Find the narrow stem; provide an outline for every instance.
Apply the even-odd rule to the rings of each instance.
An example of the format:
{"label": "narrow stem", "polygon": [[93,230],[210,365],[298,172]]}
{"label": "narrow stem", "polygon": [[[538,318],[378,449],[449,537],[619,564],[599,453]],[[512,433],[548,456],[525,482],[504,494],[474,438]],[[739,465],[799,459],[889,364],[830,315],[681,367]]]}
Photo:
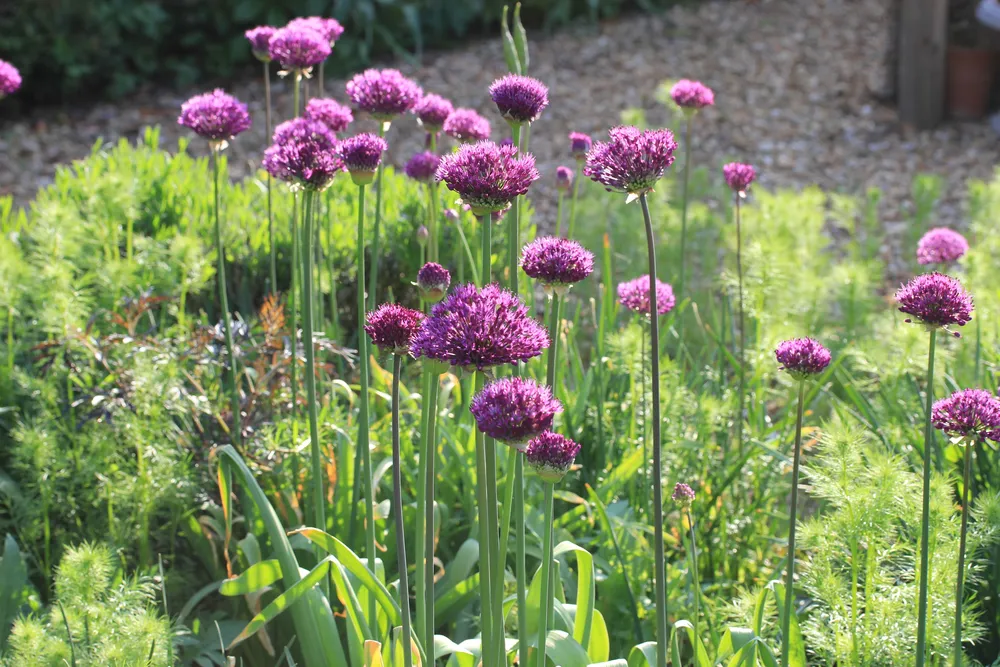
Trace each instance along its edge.
{"label": "narrow stem", "polygon": [[[375,213],[371,257],[372,265],[369,285],[368,304],[369,309],[375,308],[380,254],[380,229],[382,214],[384,159],[378,165],[375,183],[376,192]],[[389,122],[379,122],[378,136],[384,139]]]}
{"label": "narrow stem", "polygon": [[[518,198],[515,198],[512,208],[507,217],[508,225],[507,233],[509,284],[510,291],[516,296],[518,292],[518,256],[520,251],[519,236],[520,230],[519,223],[520,217],[519,213],[520,209]],[[518,123],[511,125],[513,145],[520,148],[521,136],[521,127]]]}
{"label": "narrow stem", "polygon": [[488,212],[481,216],[480,222],[481,226],[480,234],[481,270],[479,277],[481,280],[480,287],[490,283],[492,278],[491,273],[491,254],[492,240],[491,236],[492,214]]}
{"label": "narrow stem", "polygon": [[[475,435],[477,472],[476,483],[476,492],[478,509],[479,543],[480,601],[483,667],[497,667],[492,664],[491,656],[493,632],[492,609],[492,572],[488,514],[487,471],[486,466],[485,435],[477,429]],[[479,371],[475,376],[475,393],[479,392],[485,384],[485,374]]]}
{"label": "narrow stem", "polygon": [[505,637],[503,611],[502,605],[503,601],[504,563],[500,561],[497,479],[497,460],[495,439],[489,437],[484,437],[486,472],[485,484],[488,497],[488,531],[490,554],[490,562],[494,569],[490,602],[492,606],[491,617],[493,624],[493,652],[498,665],[504,665]]}
{"label": "narrow stem", "polygon": [[328,189],[327,194],[327,245],[328,253],[326,258],[328,269],[330,289],[328,310],[331,324],[331,337],[337,341],[341,340],[340,326],[338,313],[337,292],[337,276],[334,259],[334,232],[333,209],[330,192]]}
{"label": "narrow stem", "polygon": [[568,231],[567,238],[574,238],[575,231],[577,203],[580,184],[582,179],[580,174],[577,174],[574,179],[574,182],[570,206]]}
{"label": "narrow stem", "polygon": [[435,502],[436,436],[437,404],[439,389],[439,376],[433,371],[430,375],[427,437],[425,479],[425,487],[426,501],[423,525],[425,533],[424,538],[424,556],[423,565],[425,582],[425,597],[421,602],[424,608],[425,628],[424,650],[427,654],[429,666],[434,664],[433,652],[435,621],[434,573],[435,530],[434,515]]}
{"label": "narrow stem", "polygon": [[[277,277],[277,267],[275,235],[272,212],[272,176],[268,171],[267,180],[267,208],[269,237],[270,271],[270,293],[278,292]],[[265,118],[266,140],[270,141],[272,136],[271,97],[271,92],[269,70],[269,62],[262,62],[265,97]]]}
{"label": "narrow stem", "polygon": [[294,75],[293,94],[293,117],[298,117],[300,114],[300,91],[303,77],[301,71],[297,70]]}
{"label": "narrow stem", "polygon": [[[659,343],[658,318],[651,317],[650,337],[651,341],[652,412],[653,490],[654,516],[654,549],[656,622],[657,632],[657,667],[666,667],[667,643],[667,618],[666,569],[664,551],[664,532],[662,486],[662,460],[660,429]],[[639,199],[642,208],[646,232],[649,276],[650,313],[657,313],[655,244],[646,194],[644,192]]]}
{"label": "narrow stem", "polygon": [[418,458],[415,539],[415,548],[419,565],[415,566],[415,592],[417,603],[415,621],[416,633],[426,647],[426,618],[424,602],[426,594],[426,572],[422,559],[426,559],[425,537],[426,509],[427,503],[426,474],[428,443],[428,419],[431,372],[427,364],[423,364],[421,375],[421,413],[419,429],[420,447]]}
{"label": "narrow stem", "polygon": [[970,497],[971,467],[973,441],[965,442],[964,451],[964,467],[962,497],[962,505],[961,526],[956,591],[954,632],[953,655],[953,667],[961,667],[963,661],[962,640],[962,616],[964,585],[965,554],[966,546]]}
{"label": "narrow stem", "polygon": [[[430,199],[429,222],[428,228],[430,233],[430,261],[435,262],[439,262],[439,215],[438,208],[439,204],[438,191],[438,184],[436,179],[432,179],[428,186]],[[431,153],[437,153],[437,137],[436,133],[429,133],[430,146]]]}
{"label": "narrow stem", "polygon": [[693,514],[689,507],[688,511],[690,542],[690,549],[689,553],[690,561],[690,568],[692,579],[694,608],[693,621],[693,633],[694,637],[693,648],[695,659],[695,664],[698,664],[698,649],[700,641],[699,628],[700,604],[701,594],[697,555],[695,522]]}
{"label": "narrow stem", "polygon": [[316,528],[326,530],[322,455],[319,435],[316,384],[314,334],[314,311],[313,286],[314,254],[311,248],[313,225],[313,211],[316,195],[312,190],[306,190],[304,194],[304,221],[306,245],[302,256],[304,283],[303,309],[305,366],[305,382],[307,394],[307,411],[309,419],[313,514],[313,521]]}
{"label": "narrow stem", "polygon": [[640,349],[641,363],[639,380],[640,394],[641,434],[643,454],[640,481],[642,486],[639,501],[642,510],[648,518],[649,512],[648,502],[649,498],[648,492],[649,486],[649,464],[648,445],[649,441],[647,427],[649,422],[647,406],[645,380],[646,376],[646,327],[640,316],[640,332],[641,342]]}
{"label": "narrow stem", "polygon": [[549,329],[550,345],[548,352],[548,357],[546,381],[550,388],[555,392],[555,377],[558,360],[559,332],[561,301],[560,296],[554,292],[551,296]]}
{"label": "narrow stem", "polygon": [[412,637],[410,617],[409,590],[408,583],[401,487],[401,466],[399,412],[399,393],[401,358],[400,354],[393,354],[392,414],[392,456],[393,478],[393,512],[395,519],[397,562],[399,582],[399,602],[401,613],[404,667],[412,667]]}
{"label": "narrow stem", "polygon": [[916,667],[923,667],[926,659],[926,645],[928,598],[929,556],[930,490],[931,459],[933,444],[933,433],[931,419],[933,398],[934,365],[937,329],[931,329],[929,336],[929,346],[926,391],[925,426],[925,439],[923,457],[923,471],[921,533],[919,575],[917,644]]}
{"label": "narrow stem", "polygon": [[[680,266],[677,297],[679,301],[683,300],[687,294],[685,290],[686,284],[686,265],[687,261],[686,248],[687,225],[689,196],[689,179],[691,156],[691,146],[690,139],[693,115],[689,114],[686,118],[684,133],[684,164],[682,182],[682,204],[680,250]],[[685,328],[680,318],[677,322],[678,334],[678,354],[681,358],[681,366],[684,367],[683,355],[684,351],[684,336]]]}
{"label": "narrow stem", "polygon": [[549,482],[543,482],[544,491],[543,510],[544,514],[543,539],[541,558],[541,592],[538,624],[537,653],[538,658],[537,667],[546,667],[546,641],[548,629],[548,615],[547,611],[550,599],[553,595],[551,581],[551,566],[553,558],[553,495],[554,485]]}
{"label": "narrow stem", "polygon": [[458,234],[472,273],[473,281],[477,285],[481,284],[480,279],[479,272],[469,244],[466,236],[465,236],[461,217],[455,221],[456,230]]}
{"label": "narrow stem", "polygon": [[792,610],[794,575],[795,547],[797,512],[798,482],[800,466],[802,423],[804,408],[805,380],[800,380],[799,385],[794,449],[791,493],[789,505],[789,522],[788,555],[785,585],[784,610],[782,618],[782,632],[781,665],[786,667],[789,663],[790,647],[790,621]]}
{"label": "narrow stem", "polygon": [[293,439],[293,448],[298,448],[298,429],[297,416],[298,404],[297,400],[298,392],[297,370],[298,348],[298,300],[297,295],[300,272],[298,217],[299,213],[299,194],[294,192],[291,224],[292,240],[292,256],[289,301],[291,356],[290,378],[291,392],[291,408]]}
{"label": "narrow stem", "polygon": [[324,66],[325,62],[320,62],[318,69],[318,79],[317,83],[318,87],[318,96],[322,98],[324,95]]}
{"label": "narrow stem", "polygon": [[[526,541],[526,532],[524,506],[524,456],[518,452],[515,464],[515,481],[513,501],[516,525],[515,542],[517,589],[517,618],[518,638],[526,638],[528,633],[527,626],[527,591],[528,587],[525,555]],[[518,665],[528,665],[528,641],[518,641]]]}
{"label": "narrow stem", "polygon": [[745,404],[745,374],[746,370],[745,353],[746,349],[744,315],[745,317],[742,260],[742,242],[740,216],[740,197],[737,193],[736,200],[737,263],[739,302],[739,319],[738,323],[739,333],[739,387],[738,410],[736,417],[738,453],[742,456],[743,448],[743,428]]}
{"label": "narrow stem", "polygon": [[222,236],[220,209],[219,177],[220,175],[218,150],[212,148],[211,159],[213,171],[216,245],[217,253],[217,280],[221,312],[223,319],[227,351],[229,363],[229,378],[232,415],[233,420],[232,439],[235,444],[239,444],[241,433],[241,420],[239,392],[236,374],[236,362],[228,302],[225,268],[225,257]]}

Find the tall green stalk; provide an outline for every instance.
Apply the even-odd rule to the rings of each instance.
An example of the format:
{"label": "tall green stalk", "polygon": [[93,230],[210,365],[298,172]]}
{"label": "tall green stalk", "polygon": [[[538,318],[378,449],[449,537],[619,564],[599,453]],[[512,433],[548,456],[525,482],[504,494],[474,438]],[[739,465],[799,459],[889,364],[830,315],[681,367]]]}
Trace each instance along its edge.
{"label": "tall green stalk", "polygon": [[[267,177],[267,208],[269,240],[270,270],[269,276],[270,280],[269,290],[272,294],[278,290],[277,281],[277,268],[275,234],[272,211],[272,177],[269,171]],[[271,92],[269,69],[269,61],[262,61],[265,96],[265,118],[266,140],[270,142],[272,137]]]}
{"label": "tall green stalk", "polygon": [[[497,667],[493,662],[493,645],[492,594],[493,590],[491,554],[489,533],[490,527],[487,508],[489,497],[487,490],[488,481],[486,463],[485,435],[477,429],[475,435],[476,462],[477,466],[476,491],[478,509],[479,543],[480,600],[483,667]],[[480,392],[485,385],[485,374],[479,371],[475,376],[475,393]]]}
{"label": "tall green stalk", "polygon": [[409,589],[408,582],[401,486],[401,468],[399,410],[399,393],[401,358],[400,354],[393,354],[392,407],[392,456],[393,478],[393,512],[395,519],[397,562],[399,581],[399,600],[403,640],[403,657],[404,667],[412,667],[412,635],[410,623]]}
{"label": "tall green stalk", "polygon": [[970,495],[972,450],[975,441],[969,440],[964,443],[964,471],[963,476],[961,525],[956,590],[953,651],[953,667],[961,667],[963,662],[962,639],[962,617],[964,586],[965,555],[967,536]]}
{"label": "tall green stalk", "polygon": [[242,420],[240,408],[239,387],[237,381],[236,360],[232,332],[232,328],[228,300],[225,267],[225,252],[223,243],[221,222],[220,207],[219,179],[220,175],[219,164],[219,148],[213,147],[211,151],[211,160],[213,172],[214,208],[215,216],[215,237],[217,253],[217,281],[221,313],[223,319],[227,352],[229,363],[229,384],[233,422],[231,435],[234,444],[239,444],[241,437],[241,430]]}
{"label": "tall green stalk", "polygon": [[[375,183],[376,192],[375,213],[373,232],[371,260],[372,264],[368,297],[369,309],[375,308],[380,254],[380,228],[382,213],[384,161],[380,160],[378,165]],[[378,136],[383,139],[390,126],[390,121],[379,121]]]}
{"label": "tall green stalk", "polygon": [[692,581],[694,609],[692,622],[695,641],[693,648],[695,657],[698,654],[697,647],[700,640],[699,629],[700,604],[701,600],[700,577],[698,567],[696,533],[694,516],[689,504],[687,509],[689,525],[689,568],[691,573]]}
{"label": "tall green stalk", "polygon": [[[298,220],[299,210],[299,198],[297,192],[293,197],[293,202],[291,226],[292,238],[292,256],[289,298],[289,316],[291,351],[291,362],[290,373],[292,429],[293,449],[297,449],[298,445],[297,399],[298,395],[297,366],[298,354],[298,306],[296,294],[298,287],[300,269]],[[294,75],[293,90],[293,109],[295,118],[299,115],[302,72],[297,70]]]}
{"label": "tall green stalk", "polygon": [[789,504],[789,522],[788,557],[786,573],[784,603],[784,612],[781,620],[782,624],[782,633],[781,664],[787,667],[790,653],[790,622],[792,611],[794,576],[795,548],[797,515],[798,483],[800,467],[802,427],[805,393],[805,380],[799,380],[795,441],[794,446],[791,494]]}
{"label": "tall green stalk", "polygon": [[537,667],[546,667],[546,640],[549,622],[548,613],[549,601],[552,597],[552,574],[551,570],[553,545],[553,498],[554,484],[546,481],[543,485],[544,490],[543,511],[544,515],[543,540],[541,559],[541,594],[538,624],[537,653],[538,658]]}
{"label": "tall green stalk", "polygon": [[[680,248],[680,264],[677,297],[678,301],[682,301],[686,296],[686,264],[687,260],[686,247],[688,209],[689,199],[688,193],[689,187],[690,158],[691,146],[690,139],[693,113],[686,113],[684,133],[684,164],[682,180],[682,206]],[[677,323],[678,331],[678,355],[681,359],[683,369],[684,340],[685,327],[680,319]]]}
{"label": "tall green stalk", "polygon": [[926,659],[926,645],[928,602],[929,554],[930,496],[931,458],[934,444],[933,429],[931,420],[933,400],[934,365],[937,329],[931,329],[929,335],[929,346],[926,391],[925,426],[925,437],[923,457],[922,507],[919,574],[917,648],[916,649],[916,667],[923,667]]}
{"label": "tall green stalk", "polygon": [[314,254],[310,246],[313,235],[313,209],[316,197],[315,191],[306,189],[304,195],[304,221],[306,245],[302,256],[303,264],[302,270],[304,279],[303,292],[303,308],[305,367],[305,382],[307,394],[307,411],[309,420],[311,465],[313,517],[314,526],[322,530],[326,530],[322,453],[319,435],[316,384],[314,334],[314,311],[313,286]]}
{"label": "tall green stalk", "polygon": [[746,336],[743,280],[742,257],[742,242],[740,208],[741,196],[737,192],[735,204],[735,214],[737,238],[737,265],[739,300],[739,319],[738,323],[739,335],[739,385],[738,410],[736,418],[738,452],[742,457],[743,449],[743,436],[745,403],[746,349]]}

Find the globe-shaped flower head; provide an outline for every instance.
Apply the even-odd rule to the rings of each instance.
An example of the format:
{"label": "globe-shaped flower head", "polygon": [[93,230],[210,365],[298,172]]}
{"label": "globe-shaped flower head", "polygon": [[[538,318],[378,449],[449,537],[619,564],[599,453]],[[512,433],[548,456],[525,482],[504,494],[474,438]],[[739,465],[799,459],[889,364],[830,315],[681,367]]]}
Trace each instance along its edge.
{"label": "globe-shaped flower head", "polygon": [[493,82],[489,89],[490,95],[504,119],[512,125],[519,125],[537,120],[543,110],[548,104],[548,89],[542,82],[534,78],[515,74],[509,74]]}
{"label": "globe-shaped flower head", "polygon": [[560,293],[564,292],[572,285],[586,278],[592,273],[594,266],[594,255],[574,240],[552,237],[540,237],[525,246],[522,250],[520,266],[528,276],[540,281],[546,289],[550,289]]}
{"label": "globe-shaped flower head", "polygon": [[799,380],[821,373],[831,363],[831,354],[828,349],[814,339],[808,338],[798,338],[781,342],[775,351],[776,358],[783,370],[787,371]]}
{"label": "globe-shaped flower head", "polygon": [[0,99],[6,96],[10,95],[19,90],[22,84],[22,79],[18,69],[10,63],[0,59]]}
{"label": "globe-shaped flower head", "polygon": [[330,130],[322,123],[304,118],[297,118],[279,125],[275,132],[275,143],[265,151],[262,165],[266,171],[276,178],[289,183],[293,189],[320,191],[328,187],[337,173],[343,171],[344,166],[338,154],[337,142]]}
{"label": "globe-shaped flower head", "polygon": [[426,316],[421,312],[392,303],[385,303],[367,314],[366,319],[365,331],[375,345],[384,352],[399,354],[408,353],[413,338]]}
{"label": "globe-shaped flower head", "polygon": [[436,176],[438,181],[443,181],[449,189],[459,194],[464,203],[468,204],[476,216],[505,209],[514,198],[527,192],[531,183],[540,178],[531,154],[518,154],[517,148],[512,146],[502,147],[490,141],[482,141],[474,144],[463,144],[457,151],[442,158]]}
{"label": "globe-shaped flower head", "polygon": [[423,92],[419,85],[402,75],[397,69],[369,69],[354,76],[346,85],[346,92],[352,103],[358,108],[369,113],[376,119],[383,122],[390,121],[394,118],[413,109],[422,96]]}
{"label": "globe-shaped flower head", "polygon": [[1000,440],[1000,399],[989,392],[979,389],[958,390],[947,398],[938,401],[933,404],[931,418],[934,427],[950,435],[968,439],[985,438],[993,440]]}
{"label": "globe-shaped flower head", "polygon": [[489,139],[491,132],[490,123],[473,109],[465,108],[457,108],[448,116],[443,125],[443,130],[445,134],[463,143],[469,143]]}
{"label": "globe-shaped flower head", "polygon": [[509,377],[492,382],[484,387],[471,401],[470,410],[481,432],[505,444],[520,448],[533,438],[550,429],[555,414],[562,411],[562,404],[553,396],[550,388],[531,379],[516,377]]}
{"label": "globe-shaped flower head", "polygon": [[548,334],[542,326],[529,315],[527,307],[516,296],[494,284],[487,285],[480,290],[471,284],[457,286],[446,299],[433,307],[431,314],[414,339],[411,351],[415,357],[424,357],[467,370],[485,370],[499,365],[512,364],[539,356],[549,345]]}
{"label": "globe-shaped flower head", "polygon": [[[649,276],[645,275],[630,281],[620,283],[617,288],[619,302],[628,309],[641,314],[649,315],[651,308],[649,293]],[[659,315],[664,315],[670,312],[675,304],[675,299],[671,285],[662,282],[656,279],[657,311]]]}
{"label": "globe-shaped flower head", "polygon": [[425,95],[418,101],[413,110],[416,115],[421,126],[428,132],[434,134],[441,132],[445,122],[454,110],[452,103],[448,100],[437,94],[430,93]]}
{"label": "globe-shaped flower head", "polygon": [[372,183],[381,160],[383,152],[387,149],[387,143],[383,138],[371,133],[364,133],[346,139],[340,143],[339,154],[356,185],[364,185]]}
{"label": "globe-shaped flower head", "polygon": [[954,262],[961,258],[969,249],[969,245],[964,236],[953,230],[946,228],[935,228],[928,231],[919,241],[917,251],[918,262],[923,265],[930,264],[944,264]]}
{"label": "globe-shaped flower head", "polygon": [[343,132],[353,120],[353,114],[350,108],[333,99],[325,98],[313,98],[307,102],[304,114],[306,118],[324,123],[333,133]]}
{"label": "globe-shaped flower head", "polygon": [[[973,303],[972,298],[957,280],[949,276],[937,272],[918,276],[900,288],[895,295],[900,311],[912,316],[929,328],[946,328],[953,325],[963,326],[972,319]],[[906,322],[913,321],[907,317]],[[961,335],[955,332],[956,337]]]}
{"label": "globe-shaped flower head", "polygon": [[326,37],[312,28],[287,26],[275,31],[269,42],[269,51],[271,59],[279,62],[285,71],[306,74],[314,66],[324,61],[331,53],[330,44]]}
{"label": "globe-shaped flower head", "polygon": [[698,81],[693,81],[686,79],[680,79],[672,88],[670,92],[671,97],[676,104],[687,112],[693,112],[708,106],[714,105],[714,93],[710,88]]}
{"label": "globe-shaped flower head", "polygon": [[234,97],[225,93],[222,89],[217,89],[212,92],[192,97],[182,105],[178,123],[192,130],[199,136],[209,141],[213,150],[224,150],[227,141],[251,127],[251,120],[246,106]]}
{"label": "globe-shaped flower head", "polygon": [[668,130],[640,130],[632,126],[620,126],[610,129],[608,142],[597,142],[587,154],[584,175],[605,186],[607,190],[626,193],[634,197],[649,192],[674,161],[673,152],[678,148],[673,134]]}
{"label": "globe-shaped flower head", "polygon": [[410,158],[404,167],[405,174],[416,181],[426,183],[433,181],[435,177],[441,158],[435,153],[429,151],[425,151],[416,154]]}
{"label": "globe-shaped flower head", "polygon": [[586,160],[587,155],[592,146],[592,140],[590,136],[584,133],[576,132],[570,132],[568,136],[570,143],[570,155],[579,162]]}
{"label": "globe-shaped flower head", "polygon": [[556,183],[558,191],[567,192],[572,186],[574,178],[574,173],[572,169],[566,166],[559,166],[556,170]]}
{"label": "globe-shaped flower head", "polygon": [[245,31],[245,36],[250,44],[252,52],[255,58],[265,63],[270,62],[271,58],[269,48],[269,42],[277,28],[270,26],[259,26]]}
{"label": "globe-shaped flower head", "polygon": [[289,28],[306,29],[310,29],[316,32],[325,38],[332,47],[336,41],[343,34],[344,30],[343,26],[335,19],[316,16],[309,17],[301,17],[293,19],[285,26]]}
{"label": "globe-shaped flower head", "polygon": [[530,441],[525,449],[525,460],[531,470],[541,479],[546,482],[555,483],[561,481],[568,472],[581,448],[579,444],[562,435],[547,431]]}
{"label": "globe-shaped flower head", "polygon": [[690,507],[695,497],[695,492],[690,486],[684,483],[677,483],[674,488],[672,495],[672,499],[681,506],[686,509]]}
{"label": "globe-shaped flower head", "polygon": [[417,272],[417,286],[422,300],[429,303],[435,303],[444,298],[450,285],[451,277],[449,271],[439,264],[432,262],[428,262]]}
{"label": "globe-shaped flower head", "polygon": [[724,177],[728,186],[741,197],[744,197],[746,192],[749,188],[750,184],[754,181],[756,174],[754,167],[748,164],[732,162],[724,165],[723,170]]}

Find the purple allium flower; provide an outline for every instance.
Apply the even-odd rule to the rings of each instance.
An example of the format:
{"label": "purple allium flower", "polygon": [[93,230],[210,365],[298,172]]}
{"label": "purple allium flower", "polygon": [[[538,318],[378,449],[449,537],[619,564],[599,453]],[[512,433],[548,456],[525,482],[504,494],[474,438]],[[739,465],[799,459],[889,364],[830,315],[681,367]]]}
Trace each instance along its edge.
{"label": "purple allium flower", "polygon": [[674,160],[673,153],[677,147],[673,134],[668,130],[640,130],[632,126],[619,126],[609,130],[609,141],[596,143],[587,155],[583,174],[603,185],[609,190],[635,195],[640,195],[650,191]]}
{"label": "purple allium flower", "polygon": [[798,338],[781,342],[775,351],[776,358],[783,370],[787,371],[798,379],[804,379],[809,376],[820,373],[827,368],[831,361],[831,352],[817,341],[810,338]]}
{"label": "purple allium flower", "polygon": [[547,287],[553,288],[558,292],[584,279],[592,273],[594,266],[594,255],[574,240],[552,237],[540,237],[526,245],[522,250],[520,266],[528,276],[537,279]]}
{"label": "purple allium flower", "polygon": [[542,326],[529,315],[528,310],[518,297],[494,284],[490,284],[479,290],[471,284],[457,286],[446,299],[435,306],[413,341],[412,352],[415,357],[425,357],[469,370],[483,370],[495,366],[526,361],[541,354],[542,350],[549,346],[548,334]]}
{"label": "purple allium flower", "polygon": [[680,79],[672,88],[670,92],[671,97],[676,104],[686,110],[698,110],[707,106],[714,105],[714,93],[710,88],[698,81],[693,81],[686,79]]}
{"label": "purple allium flower", "polygon": [[511,446],[521,447],[528,441],[551,428],[555,414],[562,411],[562,404],[553,396],[550,388],[531,379],[516,377],[508,377],[489,383],[472,399],[470,410],[476,421],[479,430],[488,436]]}
{"label": "purple allium flower", "polygon": [[292,187],[313,190],[323,190],[331,183],[336,174],[344,169],[344,165],[339,156],[337,142],[329,128],[322,123],[304,118],[297,118],[281,124],[275,131],[275,143],[266,150],[261,164],[267,172],[276,178],[290,183]]}
{"label": "purple allium flower", "polygon": [[549,431],[541,434],[529,442],[525,450],[525,459],[530,468],[544,481],[550,483],[558,483],[568,473],[576,456],[582,448],[579,444],[564,436]]}
{"label": "purple allium flower", "polygon": [[934,427],[953,436],[973,437],[977,436],[1000,441],[1000,399],[987,391],[979,389],[958,390],[947,398],[937,401],[933,404],[931,417]]}
{"label": "purple allium flower", "polygon": [[398,354],[408,353],[413,338],[416,334],[425,318],[424,313],[392,303],[384,303],[373,311],[367,313],[365,331],[371,339],[373,343],[383,351]]}
{"label": "purple allium flower", "polygon": [[245,37],[249,41],[254,57],[263,62],[270,62],[271,58],[269,48],[269,42],[274,33],[277,29],[271,26],[259,26],[245,31]]}
{"label": "purple allium flower", "polygon": [[566,166],[559,166],[556,170],[556,181],[557,189],[564,192],[568,191],[572,186],[574,178],[574,173],[572,169]]}
{"label": "purple allium flower", "polygon": [[417,286],[422,300],[429,303],[436,303],[444,297],[450,285],[451,277],[449,271],[439,264],[432,262],[428,262],[417,272]]}
{"label": "purple allium flower", "polygon": [[218,147],[223,148],[226,141],[251,128],[251,120],[246,106],[234,97],[225,93],[222,89],[217,89],[212,92],[192,97],[182,105],[178,123],[193,130],[196,134]]}
{"label": "purple allium flower", "polygon": [[389,121],[396,117],[413,109],[424,93],[418,84],[403,76],[397,69],[369,69],[354,76],[346,85],[346,93],[356,107],[371,114],[376,120]]}
{"label": "purple allium flower", "polygon": [[343,27],[336,19],[314,16],[310,17],[301,17],[293,19],[285,26],[288,28],[303,29],[310,29],[318,33],[326,39],[332,47],[338,38],[345,32]]}
{"label": "purple allium flower", "polygon": [[441,159],[437,154],[428,151],[424,151],[416,154],[409,159],[404,168],[405,174],[414,180],[425,183],[433,181]]}
{"label": "purple allium flower", "polygon": [[[650,311],[649,286],[649,278],[648,274],[630,281],[620,283],[617,288],[618,297],[621,304],[632,311],[648,315]],[[670,312],[675,304],[675,299],[671,285],[662,282],[657,279],[656,284],[657,310],[659,315],[664,315]]]}
{"label": "purple allium flower", "polygon": [[672,500],[685,508],[689,508],[695,498],[695,492],[690,486],[684,483],[677,483],[674,488],[672,495]]}
{"label": "purple allium flower", "polygon": [[6,96],[10,95],[19,90],[22,84],[22,79],[18,69],[10,63],[0,59],[0,99]]}
{"label": "purple allium flower", "polygon": [[947,228],[940,227],[929,230],[919,241],[917,251],[917,259],[920,264],[943,264],[956,261],[964,255],[969,249],[968,243],[964,236],[957,232]]}
{"label": "purple allium flower", "polygon": [[353,114],[350,108],[333,99],[325,98],[314,98],[309,100],[306,105],[304,114],[306,118],[324,123],[334,133],[343,132],[353,120]]}
{"label": "purple allium flower", "polygon": [[312,28],[292,27],[285,27],[275,31],[269,43],[269,51],[271,59],[278,61],[285,70],[292,71],[304,71],[324,61],[331,53],[331,47],[326,37]]}
{"label": "purple allium flower", "polygon": [[382,153],[387,149],[387,143],[383,138],[371,133],[364,133],[343,140],[339,146],[339,154],[356,185],[369,184],[373,181],[382,157]]}
{"label": "purple allium flower", "polygon": [[578,161],[584,161],[592,146],[592,140],[590,136],[584,133],[576,132],[570,132],[568,136],[570,143],[570,153],[572,157]]}
{"label": "purple allium flower", "polygon": [[519,154],[516,146],[502,147],[488,141],[481,141],[474,144],[463,144],[457,151],[442,158],[436,176],[437,180],[445,182],[449,189],[458,193],[464,202],[470,206],[476,215],[503,210],[515,197],[525,194],[532,182],[540,178],[531,154]]}
{"label": "purple allium flower", "polygon": [[952,325],[963,326],[972,319],[973,299],[964,289],[957,279],[935,272],[917,276],[898,290],[895,295],[901,312],[911,315],[925,325],[932,328],[945,327]]}
{"label": "purple allium flower", "polygon": [[430,93],[425,95],[418,101],[413,110],[417,117],[420,124],[429,133],[436,134],[441,131],[445,122],[454,110],[452,103],[448,100],[437,94]]}
{"label": "purple allium flower", "polygon": [[491,133],[491,127],[489,122],[474,110],[469,108],[457,108],[448,116],[443,125],[444,133],[461,142],[468,143],[488,139]]}
{"label": "purple allium flower", "polygon": [[754,167],[748,164],[734,162],[724,165],[723,170],[724,177],[728,186],[735,192],[744,196],[750,185],[754,181],[756,174]]}
{"label": "purple allium flower", "polygon": [[508,74],[497,80],[490,86],[489,91],[491,97],[504,119],[514,126],[535,121],[548,104],[548,89],[542,82],[531,77],[514,74]]}

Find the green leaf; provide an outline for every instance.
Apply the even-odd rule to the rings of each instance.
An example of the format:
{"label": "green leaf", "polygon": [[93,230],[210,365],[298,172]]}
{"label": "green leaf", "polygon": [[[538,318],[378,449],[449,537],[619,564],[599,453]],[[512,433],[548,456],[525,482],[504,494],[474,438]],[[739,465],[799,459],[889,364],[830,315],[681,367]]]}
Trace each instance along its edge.
{"label": "green leaf", "polygon": [[546,640],[546,658],[551,660],[560,667],[587,667],[589,659],[583,647],[566,632],[558,630],[553,630],[548,632]]}
{"label": "green leaf", "polygon": [[656,658],[657,646],[655,641],[648,641],[635,646],[631,649],[628,659],[628,667],[653,667],[656,663]]}
{"label": "green leaf", "polygon": [[514,22],[513,39],[517,55],[520,68],[518,73],[527,75],[529,64],[529,57],[527,37],[526,32],[520,18],[521,2],[515,3],[514,16]]}
{"label": "green leaf", "polygon": [[606,661],[610,655],[610,639],[606,622],[603,615],[600,611],[595,609],[594,611],[593,626],[590,637],[589,644],[585,647],[591,660]]}
{"label": "green leaf", "polygon": [[675,622],[671,638],[671,650],[672,656],[676,664],[680,665],[680,649],[678,635],[680,630],[686,630],[689,642],[696,652],[696,667],[712,667],[712,663],[701,639],[695,636],[693,624],[691,622],[682,619]]}
{"label": "green leaf", "polygon": [[750,628],[730,627],[725,632],[720,642],[717,652],[717,660],[723,660],[738,653],[746,646],[752,642],[756,636]]}
{"label": "green leaf", "polygon": [[[789,667],[807,667],[806,656],[803,637],[793,605],[789,626]],[[784,585],[777,581],[772,581],[767,586],[773,593],[778,610],[780,626],[784,628],[784,611],[785,605],[784,601],[785,591]]]}
{"label": "green leaf", "polygon": [[514,39],[509,29],[508,20],[508,6],[505,5],[503,10],[502,17],[501,35],[502,39],[504,56],[509,72],[521,75],[522,71],[518,57]]}
{"label": "green leaf", "polygon": [[235,578],[225,580],[219,587],[219,592],[225,596],[239,596],[259,591],[280,580],[282,575],[280,563],[274,558],[256,563]]}
{"label": "green leaf", "polygon": [[[576,600],[577,610],[573,630],[573,638],[582,646],[589,646],[593,623],[593,618],[596,602],[596,595],[595,572],[593,562],[593,557],[590,552],[569,541],[564,541],[555,547],[552,555],[557,556],[567,553],[573,553],[576,557],[578,570]],[[607,656],[602,657],[590,656],[596,659],[606,659]]]}
{"label": "green leaf", "polygon": [[27,572],[17,543],[12,535],[6,534],[3,555],[0,559],[0,655],[4,651],[9,631],[14,620],[18,614],[25,599],[25,589],[27,585]]}
{"label": "green leaf", "polygon": [[449,656],[448,664],[457,667],[475,667],[478,652],[474,652],[469,648],[464,645],[468,642],[457,644],[447,637],[442,635],[434,635],[434,655],[436,660]]}

